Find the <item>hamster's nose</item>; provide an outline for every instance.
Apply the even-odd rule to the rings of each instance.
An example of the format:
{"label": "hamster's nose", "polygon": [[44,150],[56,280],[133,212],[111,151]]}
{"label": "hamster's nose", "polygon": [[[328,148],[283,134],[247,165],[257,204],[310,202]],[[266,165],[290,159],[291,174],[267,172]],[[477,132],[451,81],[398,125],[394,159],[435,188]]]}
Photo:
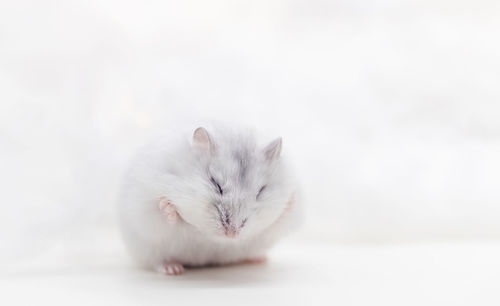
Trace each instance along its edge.
{"label": "hamster's nose", "polygon": [[224,232],[226,236],[231,238],[235,238],[237,237],[239,233],[239,229],[237,228],[232,224],[225,224],[224,227]]}

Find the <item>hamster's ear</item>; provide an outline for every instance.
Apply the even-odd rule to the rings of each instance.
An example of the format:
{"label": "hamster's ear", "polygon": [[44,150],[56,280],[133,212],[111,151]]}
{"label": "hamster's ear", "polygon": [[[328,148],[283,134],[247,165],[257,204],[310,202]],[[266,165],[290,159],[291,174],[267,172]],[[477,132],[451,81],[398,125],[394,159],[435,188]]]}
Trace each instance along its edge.
{"label": "hamster's ear", "polygon": [[200,150],[208,153],[212,153],[214,150],[214,146],[206,129],[202,127],[198,127],[194,132],[193,134],[193,138],[192,142],[194,147]]}
{"label": "hamster's ear", "polygon": [[275,139],[264,148],[264,155],[266,159],[270,161],[278,159],[280,157],[282,146],[282,139],[280,136],[279,138]]}

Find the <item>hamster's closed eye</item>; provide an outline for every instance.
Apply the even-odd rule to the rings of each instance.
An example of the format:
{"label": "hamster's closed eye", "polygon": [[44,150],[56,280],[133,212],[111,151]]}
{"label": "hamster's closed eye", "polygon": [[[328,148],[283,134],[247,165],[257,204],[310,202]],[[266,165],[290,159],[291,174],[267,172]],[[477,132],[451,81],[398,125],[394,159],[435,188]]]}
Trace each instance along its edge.
{"label": "hamster's closed eye", "polygon": [[212,183],[219,193],[221,195],[223,195],[223,190],[218,182],[211,176],[210,179],[211,183]]}
{"label": "hamster's closed eye", "polygon": [[259,190],[256,196],[256,199],[259,199],[259,197],[265,189],[267,186],[268,185],[263,185]]}

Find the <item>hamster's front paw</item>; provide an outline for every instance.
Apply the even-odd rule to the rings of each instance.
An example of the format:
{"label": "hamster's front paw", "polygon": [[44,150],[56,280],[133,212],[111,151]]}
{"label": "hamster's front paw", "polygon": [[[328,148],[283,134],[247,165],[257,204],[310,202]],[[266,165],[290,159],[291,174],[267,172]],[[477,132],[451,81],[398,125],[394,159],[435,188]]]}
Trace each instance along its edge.
{"label": "hamster's front paw", "polygon": [[246,259],[242,262],[245,264],[263,264],[267,262],[267,258],[264,254],[263,256],[254,257]]}
{"label": "hamster's front paw", "polygon": [[161,212],[166,218],[166,219],[170,224],[174,224],[178,222],[180,219],[180,217],[175,207],[172,203],[171,201],[164,197],[162,197],[161,199],[160,197],[159,205],[158,205]]}
{"label": "hamster's front paw", "polygon": [[164,274],[169,275],[178,275],[183,274],[184,270],[184,269],[183,265],[176,262],[165,262],[157,268],[157,271]]}

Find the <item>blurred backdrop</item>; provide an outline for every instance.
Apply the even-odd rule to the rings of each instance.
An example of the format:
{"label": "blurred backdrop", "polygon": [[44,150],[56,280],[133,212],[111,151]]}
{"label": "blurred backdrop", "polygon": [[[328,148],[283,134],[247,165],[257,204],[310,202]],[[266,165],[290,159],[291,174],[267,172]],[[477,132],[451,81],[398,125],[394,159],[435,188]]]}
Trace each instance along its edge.
{"label": "blurred backdrop", "polygon": [[295,240],[331,243],[386,242],[500,238],[500,7],[498,1],[398,0],[370,0],[136,1],[121,0],[13,1],[2,0],[0,6],[0,234],[3,255],[28,256],[41,252],[86,230],[103,231],[114,228],[115,197],[122,172],[135,149],[156,132],[193,117],[242,122],[284,137],[284,153],[294,162],[306,196],[307,220]]}

